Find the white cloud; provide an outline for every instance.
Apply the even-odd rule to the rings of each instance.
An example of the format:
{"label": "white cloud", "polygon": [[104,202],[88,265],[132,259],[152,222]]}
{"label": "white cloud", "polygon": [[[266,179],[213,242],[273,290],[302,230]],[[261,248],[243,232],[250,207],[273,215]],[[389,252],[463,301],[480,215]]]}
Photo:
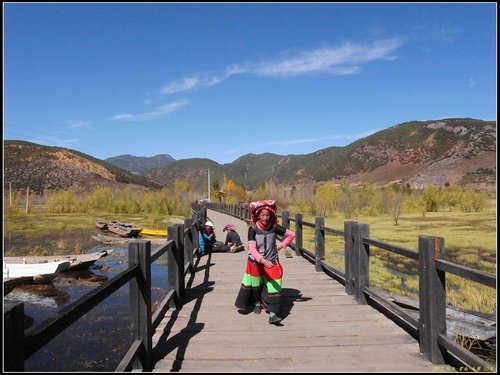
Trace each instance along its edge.
{"label": "white cloud", "polygon": [[64,121],[64,123],[68,129],[75,129],[90,128],[91,125],[90,122],[86,121],[78,120],[66,120],[68,121]]}
{"label": "white cloud", "polygon": [[343,141],[356,140],[361,139],[375,133],[381,129],[374,129],[372,130],[368,130],[362,133],[356,134],[341,134],[330,136],[314,138],[305,138],[288,140],[276,141],[265,143],[268,145],[272,145],[287,146],[301,144],[312,143],[316,143],[325,141],[338,140],[345,140]]}
{"label": "white cloud", "polygon": [[177,92],[186,91],[190,90],[194,88],[199,84],[200,80],[198,77],[188,77],[179,81],[173,82],[161,88],[160,92],[163,94],[167,95],[172,94]]}
{"label": "white cloud", "polygon": [[359,44],[347,42],[339,47],[333,47],[318,49],[312,51],[304,52],[299,56],[272,62],[268,62],[257,65],[252,69],[255,74],[263,76],[296,76],[314,73],[328,73],[338,75],[354,74],[359,72],[361,64],[379,60],[392,60],[396,58],[391,54],[403,44],[402,39],[394,38],[375,42],[370,44]]}
{"label": "white cloud", "polygon": [[178,92],[193,91],[197,90],[203,87],[208,87],[219,83],[227,79],[227,75],[221,77],[212,75],[212,76],[203,77],[197,76],[187,77],[178,81],[173,82],[168,84],[160,89],[160,93],[164,95],[168,95],[173,94]]}
{"label": "white cloud", "polygon": [[396,58],[392,53],[404,44],[404,40],[400,38],[392,38],[375,41],[371,43],[357,43],[347,42],[338,47],[329,47],[303,52],[296,56],[273,61],[269,61],[256,64],[237,64],[227,67],[222,75],[209,75],[205,77],[199,75],[195,75],[172,82],[162,87],[160,91],[163,96],[185,91],[192,91],[220,83],[234,75],[241,74],[251,74],[259,76],[281,77],[286,76],[297,76],[316,73],[326,73],[336,75],[347,75],[359,73],[361,69],[361,65],[370,62],[380,60],[392,60]]}
{"label": "white cloud", "polygon": [[132,114],[126,113],[116,115],[111,118],[111,120],[116,121],[147,121],[166,116],[172,112],[177,110],[188,104],[189,104],[189,100],[185,99],[176,102],[168,103],[158,107],[153,111],[136,114]]}

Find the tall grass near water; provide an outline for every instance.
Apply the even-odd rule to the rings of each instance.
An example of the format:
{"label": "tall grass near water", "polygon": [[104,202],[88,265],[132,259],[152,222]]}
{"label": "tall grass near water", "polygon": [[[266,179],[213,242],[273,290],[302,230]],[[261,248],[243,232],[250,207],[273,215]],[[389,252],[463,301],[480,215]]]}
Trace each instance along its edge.
{"label": "tall grass near water", "polygon": [[[448,212],[427,212],[424,216],[418,213],[401,215],[398,225],[394,225],[390,217],[378,216],[368,216],[358,217],[352,220],[369,225],[369,238],[385,242],[418,252],[418,236],[434,236],[444,238],[445,248],[445,260],[496,275],[496,210],[491,208],[478,213]],[[418,299],[418,263],[414,260],[372,246],[370,246],[369,285],[385,291]],[[496,290],[448,273],[446,279],[447,304],[454,307],[496,314]],[[325,260],[333,266],[345,273],[344,238],[327,233],[325,240]],[[304,248],[314,252],[314,229],[303,226]],[[325,217],[325,226],[343,231],[345,219],[338,217]],[[314,223],[314,216],[303,216],[304,221]]]}

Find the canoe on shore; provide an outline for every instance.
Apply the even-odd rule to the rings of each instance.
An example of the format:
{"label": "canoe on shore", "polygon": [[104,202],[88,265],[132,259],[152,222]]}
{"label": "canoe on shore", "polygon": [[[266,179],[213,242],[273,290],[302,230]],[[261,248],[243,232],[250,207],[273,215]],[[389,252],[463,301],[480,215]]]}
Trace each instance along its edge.
{"label": "canoe on shore", "polygon": [[141,235],[150,236],[156,236],[167,237],[167,230],[165,229],[159,229],[143,228],[141,232]]}
{"label": "canoe on shore", "polygon": [[123,237],[137,237],[141,233],[142,229],[137,227],[132,223],[124,223],[114,220],[108,221],[102,218],[97,218],[95,222],[96,226],[100,229],[109,231],[119,235]]}
{"label": "canoe on shore", "polygon": [[96,226],[100,229],[107,229],[108,222],[104,219],[100,218],[97,218],[95,222]]}
{"label": "canoe on shore", "polygon": [[142,229],[143,228],[138,228],[130,224],[114,223],[108,223],[107,229],[110,231],[123,237],[131,237],[136,238],[141,233]]}
{"label": "canoe on shore", "polygon": [[37,263],[7,263],[4,257],[3,268],[3,278],[7,280],[17,278],[28,278],[27,281],[37,283],[46,283],[52,281],[61,271],[65,270],[70,266],[71,262],[67,260],[60,260],[51,262]]}
{"label": "canoe on shore", "polygon": [[20,264],[41,264],[60,261],[69,261],[70,263],[69,267],[63,271],[71,271],[87,269],[99,259],[108,255],[113,250],[102,250],[100,251],[83,254],[65,255],[43,256],[22,256],[4,257],[4,263],[11,264],[15,263]]}

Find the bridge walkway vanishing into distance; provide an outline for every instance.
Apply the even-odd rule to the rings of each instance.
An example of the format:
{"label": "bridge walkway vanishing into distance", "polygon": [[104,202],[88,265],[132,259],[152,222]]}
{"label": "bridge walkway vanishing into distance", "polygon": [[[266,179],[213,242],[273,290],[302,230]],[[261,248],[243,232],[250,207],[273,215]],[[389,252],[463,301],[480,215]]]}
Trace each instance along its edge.
{"label": "bridge walkway vanishing into distance", "polygon": [[[281,315],[284,319],[277,325],[269,324],[266,312],[259,313],[239,314],[233,304],[240,287],[246,262],[247,251],[236,253],[213,253],[202,257],[195,263],[196,273],[186,289],[186,301],[180,310],[169,310],[153,335],[154,361],[154,372],[395,372],[432,372],[438,368],[420,354],[418,342],[400,327],[381,313],[368,305],[360,305],[355,301],[354,296],[346,294],[344,286],[321,272],[316,272],[313,264],[291,252],[292,257],[287,257],[281,250],[280,260],[284,268]],[[208,209],[208,218],[215,224],[217,240],[224,242],[225,238],[222,228],[229,223],[234,223],[246,246],[248,226],[245,221]]]}

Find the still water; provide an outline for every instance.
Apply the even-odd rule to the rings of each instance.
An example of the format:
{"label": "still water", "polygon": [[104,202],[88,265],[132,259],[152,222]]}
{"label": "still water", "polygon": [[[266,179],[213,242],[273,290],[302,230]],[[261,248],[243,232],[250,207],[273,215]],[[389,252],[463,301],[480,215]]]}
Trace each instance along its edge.
{"label": "still water", "polygon": [[[76,372],[101,371],[114,371],[130,346],[132,341],[130,335],[129,282],[74,323],[31,357],[25,361],[25,371],[37,372],[54,371]],[[19,286],[6,296],[4,300],[24,302],[25,325],[38,324],[51,317],[59,310],[67,306],[97,287],[126,268],[128,263],[128,251],[127,247],[107,246],[97,246],[87,251],[113,250],[109,255],[100,259],[87,270],[63,273],[51,283],[40,285],[29,285]],[[165,297],[168,285],[166,260],[168,254],[164,254],[152,264],[152,297],[153,307]]]}

